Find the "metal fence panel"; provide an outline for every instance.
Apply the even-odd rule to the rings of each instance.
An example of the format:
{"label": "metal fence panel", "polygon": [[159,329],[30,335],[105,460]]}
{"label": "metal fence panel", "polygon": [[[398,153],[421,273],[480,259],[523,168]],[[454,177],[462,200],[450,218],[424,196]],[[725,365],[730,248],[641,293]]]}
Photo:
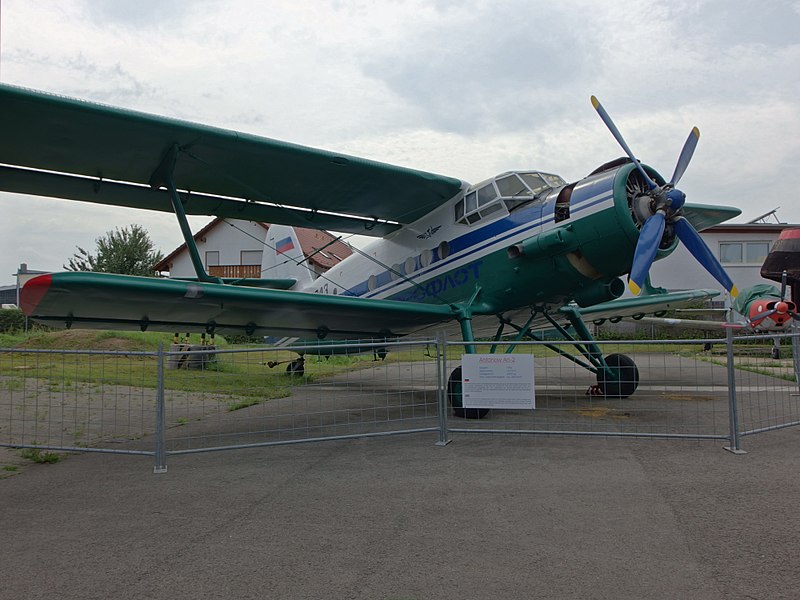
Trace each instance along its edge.
{"label": "metal fence panel", "polygon": [[798,334],[784,334],[776,336],[748,336],[735,339],[734,344],[736,371],[736,394],[740,435],[748,435],[800,424],[800,391],[798,387],[796,351]]}
{"label": "metal fence panel", "polygon": [[[705,341],[653,342],[632,341],[596,342],[603,355],[623,354],[632,358],[638,367],[639,384],[634,394],[627,398],[615,398],[597,395],[595,374],[545,348],[545,342],[524,342],[517,346],[516,353],[529,353],[534,355],[535,406],[533,410],[492,410],[483,420],[451,419],[450,430],[454,432],[473,432],[477,431],[556,434],[729,439],[727,368],[705,360],[702,351]],[[448,370],[458,365],[464,344],[460,342],[448,342],[450,360]],[[571,345],[561,342],[546,342],[565,352],[573,353]],[[479,351],[488,351],[488,344],[477,344]]]}
{"label": "metal fence panel", "polygon": [[0,446],[10,446],[148,454],[152,453],[152,439],[156,393],[156,355],[152,353],[130,352],[7,349],[0,351]]}
{"label": "metal fence panel", "polygon": [[[382,343],[367,342],[287,348],[270,347],[178,349],[173,352],[70,351],[15,348],[0,350],[0,446],[154,455],[156,471],[164,471],[168,455],[235,448],[428,431],[444,445],[454,433],[515,433],[662,437],[729,440],[729,448],[739,450],[739,436],[800,424],[800,396],[797,383],[800,366],[800,334],[777,336],[731,336],[729,340],[595,341],[604,355],[625,354],[637,362],[639,387],[631,397],[618,399],[595,394],[596,375],[552,352],[552,348],[574,354],[574,349],[564,342],[524,342],[514,351],[532,354],[535,372],[535,410],[493,410],[483,419],[456,418],[447,404],[447,379],[460,362],[466,344],[438,338]],[[479,352],[489,352],[489,342],[472,342]],[[301,373],[297,359],[299,350],[305,354]]]}
{"label": "metal fence panel", "polygon": [[[167,454],[171,454],[356,436],[379,435],[436,430],[438,425],[438,384],[435,340],[386,343],[359,342],[356,353],[353,344],[295,348],[305,351],[302,372],[298,369],[297,354],[290,349],[261,347],[241,350],[195,352],[187,355],[204,358],[203,367],[194,373],[197,390],[189,393],[175,389],[171,379],[180,374],[179,370],[167,369],[165,376]],[[168,366],[175,355],[168,353]],[[335,349],[338,355],[325,355]]]}

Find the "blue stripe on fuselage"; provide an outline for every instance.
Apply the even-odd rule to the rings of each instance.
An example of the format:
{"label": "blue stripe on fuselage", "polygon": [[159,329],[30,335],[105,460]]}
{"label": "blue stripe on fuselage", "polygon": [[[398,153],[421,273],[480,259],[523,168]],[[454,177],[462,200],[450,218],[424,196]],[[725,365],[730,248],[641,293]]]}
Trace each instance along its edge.
{"label": "blue stripe on fuselage", "polygon": [[[426,269],[417,271],[407,278],[421,285],[425,285],[426,281],[420,281],[425,275],[432,275],[431,279],[447,273],[446,269],[456,261],[461,261],[483,251],[490,246],[502,243],[523,233],[555,221],[554,203],[536,205],[513,213],[501,219],[465,233],[449,242],[450,254],[445,260],[434,255],[434,261]],[[410,285],[406,279],[395,280],[389,287],[384,287],[392,281],[390,271],[384,271],[376,275],[378,285],[374,291],[369,292],[366,280],[344,292],[347,295],[370,297],[383,296],[396,287]],[[613,200],[613,189],[605,189],[598,194],[573,203],[570,208],[573,216],[609,200]],[[472,277],[452,277],[455,287],[465,285]],[[397,296],[403,292],[398,290],[391,299],[412,299]],[[542,214],[544,207],[549,209],[546,214]],[[467,270],[464,275],[471,275],[471,271]],[[443,286],[449,282],[443,281]]]}

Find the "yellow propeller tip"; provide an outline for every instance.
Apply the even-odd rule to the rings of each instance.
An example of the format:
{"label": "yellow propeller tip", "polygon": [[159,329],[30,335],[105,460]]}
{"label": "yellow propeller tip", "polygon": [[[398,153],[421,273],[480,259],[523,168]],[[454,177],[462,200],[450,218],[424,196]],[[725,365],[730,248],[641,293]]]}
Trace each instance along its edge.
{"label": "yellow propeller tip", "polygon": [[600,104],[597,98],[593,95],[591,97],[591,101],[594,108],[595,108],[596,110],[599,105]]}
{"label": "yellow propeller tip", "polygon": [[629,286],[633,294],[638,296],[640,294],[641,290],[640,286],[636,284],[633,280],[629,280]]}
{"label": "yellow propeller tip", "polygon": [[731,297],[733,297],[734,298],[738,296],[739,292],[736,286],[735,285],[731,287],[730,293]]}
{"label": "yellow propeller tip", "polygon": [[694,128],[693,126],[692,133],[694,134],[697,139],[699,139],[700,135],[700,133],[699,128],[695,126]]}

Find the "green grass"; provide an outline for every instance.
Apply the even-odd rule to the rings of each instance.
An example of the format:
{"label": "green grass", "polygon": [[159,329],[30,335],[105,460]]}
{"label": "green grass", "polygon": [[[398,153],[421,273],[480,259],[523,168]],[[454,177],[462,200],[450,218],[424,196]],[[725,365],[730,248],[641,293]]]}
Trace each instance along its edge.
{"label": "green grass", "polygon": [[61,455],[57,453],[48,451],[44,451],[38,448],[25,448],[20,451],[20,455],[22,458],[30,460],[35,463],[40,464],[53,464],[59,462],[61,459]]}
{"label": "green grass", "polygon": [[[11,389],[21,389],[24,380],[38,379],[44,381],[49,392],[70,394],[85,391],[88,386],[131,386],[154,389],[157,385],[158,362],[155,354],[161,344],[167,352],[173,339],[172,334],[81,330],[35,332],[4,337],[15,343],[7,345],[23,352],[0,352],[0,376],[10,377],[1,384]],[[307,357],[304,377],[288,378],[284,363],[271,370],[266,363],[270,361],[289,361],[297,358],[296,353],[270,350],[236,353],[218,353],[199,369],[164,369],[164,383],[166,390],[203,393],[210,392],[247,398],[231,404],[231,411],[241,407],[241,402],[249,405],[269,399],[288,396],[292,386],[311,382],[330,373],[373,366],[372,356]],[[29,349],[66,350],[74,352],[67,354],[24,352]],[[215,340],[217,349],[233,349],[219,335]],[[110,350],[115,354],[79,354],[84,350]],[[253,348],[246,346],[236,346],[242,349]]]}
{"label": "green grass", "polygon": [[[157,386],[157,351],[161,344],[167,351],[174,338],[170,333],[123,331],[68,330],[49,332],[36,331],[2,336],[0,340],[18,349],[110,350],[117,354],[46,354],[26,352],[0,353],[0,376],[8,377],[0,385],[12,390],[23,388],[23,380],[38,379],[53,393],[73,394],[82,393],[92,386],[128,386],[153,389]],[[237,410],[269,399],[289,396],[292,387],[314,382],[331,375],[377,366],[371,352],[352,356],[306,356],[304,377],[287,377],[285,363],[271,369],[266,364],[271,361],[284,362],[298,358],[292,351],[256,351],[242,353],[219,353],[205,364],[203,370],[165,369],[164,382],[166,390],[193,393],[216,393],[224,404],[231,395],[237,397],[229,402],[229,410]],[[612,343],[599,345],[604,354],[678,353],[692,355],[699,353],[702,347],[698,344],[637,344]],[[435,362],[436,347],[402,346],[385,357],[387,362],[410,361]],[[552,351],[541,345],[519,347],[517,351],[530,353],[537,357],[553,356]],[[448,360],[457,362],[465,351],[462,345],[454,345],[447,348]],[[215,341],[218,349],[253,349],[253,346],[230,346],[219,335]],[[560,348],[575,354],[574,348],[567,344],[557,344]],[[477,352],[489,353],[490,345],[480,345]],[[504,352],[508,347],[507,343],[498,346],[498,352]],[[193,342],[199,342],[199,337],[194,335]]]}

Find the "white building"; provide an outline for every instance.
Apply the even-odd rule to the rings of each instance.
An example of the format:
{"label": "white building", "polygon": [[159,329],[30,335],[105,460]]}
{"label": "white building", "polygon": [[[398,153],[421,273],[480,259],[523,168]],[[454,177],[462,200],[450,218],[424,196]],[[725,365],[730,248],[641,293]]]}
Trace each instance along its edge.
{"label": "white building", "polygon": [[[761,278],[760,270],[765,258],[783,230],[798,226],[781,223],[759,223],[729,224],[725,223],[709,228],[701,232],[701,237],[722,264],[739,290],[763,283],[779,285],[775,282]],[[668,257],[653,264],[650,270],[652,285],[672,290],[699,289],[723,289],[716,281],[690,254],[684,245],[679,243],[675,251]]]}
{"label": "white building", "polygon": [[[261,278],[270,276],[261,272],[262,254],[269,225],[257,222],[216,218],[193,236],[206,271],[210,276],[236,278],[240,277]],[[302,228],[295,228],[298,240],[309,265],[319,275],[353,253],[349,246],[325,232]],[[185,242],[173,251],[154,267],[156,271],[168,273],[170,277],[183,277],[190,278],[196,276]]]}

